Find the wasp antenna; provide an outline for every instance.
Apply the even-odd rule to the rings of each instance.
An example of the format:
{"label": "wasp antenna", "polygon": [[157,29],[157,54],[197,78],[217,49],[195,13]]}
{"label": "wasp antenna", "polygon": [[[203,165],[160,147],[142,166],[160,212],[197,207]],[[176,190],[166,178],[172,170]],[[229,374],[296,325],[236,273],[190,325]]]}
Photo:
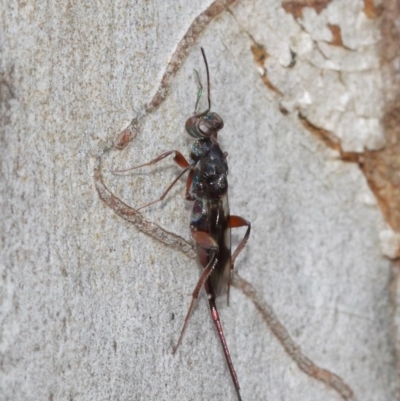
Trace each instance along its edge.
{"label": "wasp antenna", "polygon": [[198,113],[197,112],[198,105],[203,91],[203,87],[200,79],[198,71],[195,68],[194,71],[196,75],[199,89],[198,88],[198,92],[195,107],[194,114]]}
{"label": "wasp antenna", "polygon": [[204,113],[208,113],[210,111],[211,107],[210,88],[210,78],[208,65],[204,49],[205,48],[201,47],[201,50],[205,64],[207,77],[207,92],[208,104],[208,108],[206,112]]}

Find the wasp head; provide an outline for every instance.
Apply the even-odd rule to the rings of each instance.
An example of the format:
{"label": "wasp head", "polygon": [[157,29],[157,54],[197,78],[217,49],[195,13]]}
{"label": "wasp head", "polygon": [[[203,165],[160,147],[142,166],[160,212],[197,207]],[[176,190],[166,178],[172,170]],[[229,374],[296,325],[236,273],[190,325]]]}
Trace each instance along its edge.
{"label": "wasp head", "polygon": [[224,125],[222,118],[216,113],[212,112],[207,112],[199,115],[195,115],[191,117],[186,121],[185,128],[188,134],[192,137],[196,139],[204,138],[208,138],[217,135],[218,131],[222,129]]}

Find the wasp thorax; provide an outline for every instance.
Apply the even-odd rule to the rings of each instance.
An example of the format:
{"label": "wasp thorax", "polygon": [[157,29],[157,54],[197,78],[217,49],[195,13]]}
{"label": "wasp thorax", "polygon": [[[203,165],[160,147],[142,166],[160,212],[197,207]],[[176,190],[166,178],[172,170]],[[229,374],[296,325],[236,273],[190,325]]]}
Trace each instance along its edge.
{"label": "wasp thorax", "polygon": [[223,128],[224,124],[222,118],[216,113],[212,112],[208,112],[200,115],[195,115],[191,117],[186,121],[185,128],[188,134],[196,139],[209,137],[216,133]]}

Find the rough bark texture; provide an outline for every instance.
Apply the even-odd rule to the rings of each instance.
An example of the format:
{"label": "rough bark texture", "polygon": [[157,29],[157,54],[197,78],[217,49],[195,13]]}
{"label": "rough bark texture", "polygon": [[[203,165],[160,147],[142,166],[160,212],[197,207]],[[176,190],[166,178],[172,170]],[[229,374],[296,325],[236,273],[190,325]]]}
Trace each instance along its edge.
{"label": "rough bark texture", "polygon": [[[187,155],[190,141],[184,133],[184,122],[193,111],[197,90],[194,67],[205,77],[199,46],[205,47],[210,67],[213,110],[223,116],[226,125],[220,135],[221,147],[228,152],[231,212],[252,221],[251,239],[235,265],[252,287],[237,282],[232,290],[229,308],[223,298],[219,301],[222,322],[245,400],[395,400],[398,384],[398,271],[381,252],[380,237],[388,255],[396,257],[398,225],[396,210],[396,156],[378,174],[387,187],[373,188],[375,174],[368,175],[365,160],[387,159],[381,152],[387,148],[398,129],[395,96],[388,98],[387,89],[398,78],[396,40],[384,41],[399,28],[392,17],[400,9],[395,0],[380,5],[371,1],[277,1],[267,0],[172,2],[154,1],[148,2],[4,2],[1,6],[0,114],[1,216],[0,306],[0,400],[236,400],[234,391],[204,299],[200,298],[180,348],[172,355],[199,273],[191,250],[188,223],[190,204],[184,200],[184,183],[177,186],[163,203],[142,211],[145,217],[129,216],[130,210],[158,197],[180,170],[170,161],[123,176],[114,175],[111,170],[141,164],[166,150],[178,149]],[[112,195],[100,191],[98,173]],[[382,30],[382,21],[390,21],[393,30]],[[395,46],[382,53],[382,42]],[[160,226],[185,238],[170,236]],[[129,125],[139,115],[141,124]],[[243,234],[234,233],[236,244]]]}

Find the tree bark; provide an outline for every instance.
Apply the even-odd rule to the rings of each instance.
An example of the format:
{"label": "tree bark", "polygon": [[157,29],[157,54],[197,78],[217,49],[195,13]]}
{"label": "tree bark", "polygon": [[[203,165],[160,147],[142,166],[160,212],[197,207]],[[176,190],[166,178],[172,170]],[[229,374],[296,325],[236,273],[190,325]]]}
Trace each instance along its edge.
{"label": "tree bark", "polygon": [[[234,266],[252,287],[235,280],[228,307],[224,296],[217,303],[244,400],[395,400],[398,389],[396,314],[397,276],[391,274],[391,261],[385,255],[397,258],[396,182],[372,173],[387,171],[377,155],[388,148],[387,89],[395,74],[382,67],[382,7],[369,1],[214,1],[192,2],[135,2],[33,3],[9,2],[2,7],[0,103],[1,121],[1,262],[0,400],[236,400],[236,396],[203,293],[199,300],[179,349],[172,355],[199,273],[192,251],[188,225],[191,203],[184,200],[184,183],[180,181],[164,201],[142,211],[143,219],[130,211],[159,197],[180,170],[170,160],[122,175],[112,171],[144,163],[173,148],[188,156],[191,140],[184,132],[185,120],[193,114],[198,88],[194,68],[198,71],[205,89],[206,81],[200,46],[206,50],[211,76],[212,109],[223,117],[225,125],[219,136],[222,149],[228,153],[231,213],[252,221],[251,238]],[[243,234],[239,229],[232,237],[236,245]],[[390,181],[391,193],[380,186]]]}

